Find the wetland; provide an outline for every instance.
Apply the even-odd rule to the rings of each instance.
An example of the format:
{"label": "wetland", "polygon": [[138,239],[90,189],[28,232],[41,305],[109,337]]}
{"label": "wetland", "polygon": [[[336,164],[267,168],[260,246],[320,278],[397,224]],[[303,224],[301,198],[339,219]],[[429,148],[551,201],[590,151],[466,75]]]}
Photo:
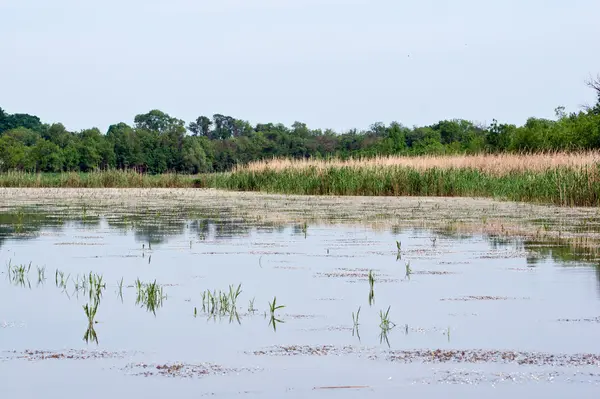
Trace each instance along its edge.
{"label": "wetland", "polygon": [[69,397],[80,396],[84,386],[88,397],[126,396],[163,397],[166,391],[173,397],[221,396],[226,397],[378,397],[395,394],[424,397],[442,396],[503,398],[507,396],[594,397],[600,383],[600,352],[597,344],[600,331],[600,214],[596,208],[568,208],[470,198],[289,196],[190,189],[1,189],[0,196],[0,372],[4,397],[39,397],[49,393]]}

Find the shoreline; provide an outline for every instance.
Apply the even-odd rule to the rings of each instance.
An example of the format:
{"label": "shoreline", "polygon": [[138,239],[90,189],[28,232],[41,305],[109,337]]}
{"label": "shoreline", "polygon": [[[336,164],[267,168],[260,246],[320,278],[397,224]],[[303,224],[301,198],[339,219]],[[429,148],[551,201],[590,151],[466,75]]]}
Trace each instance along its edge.
{"label": "shoreline", "polygon": [[49,211],[79,211],[83,207],[99,214],[128,213],[152,210],[180,213],[201,210],[217,215],[223,213],[236,217],[252,219],[275,224],[291,224],[298,223],[360,225],[377,229],[408,228],[445,229],[463,233],[496,235],[503,237],[570,241],[581,247],[593,248],[600,244],[600,210],[592,207],[564,207],[517,202],[501,201],[484,198],[454,197],[381,197],[292,195],[226,191],[216,189],[104,188],[0,188],[0,212],[13,211],[23,207],[36,207]]}

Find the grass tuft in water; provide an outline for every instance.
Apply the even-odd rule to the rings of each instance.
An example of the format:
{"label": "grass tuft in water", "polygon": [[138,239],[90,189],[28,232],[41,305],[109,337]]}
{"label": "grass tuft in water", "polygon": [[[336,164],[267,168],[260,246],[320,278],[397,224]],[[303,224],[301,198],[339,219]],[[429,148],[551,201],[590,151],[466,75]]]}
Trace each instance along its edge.
{"label": "grass tuft in water", "polygon": [[278,310],[285,308],[285,305],[277,305],[276,301],[276,297],[274,297],[273,301],[268,303],[269,307],[270,314],[270,318],[269,325],[273,326],[274,331],[276,331],[276,324],[279,323],[283,323],[285,322],[281,320],[277,318],[276,319],[275,312]]}
{"label": "grass tuft in water", "polygon": [[11,283],[17,286],[26,287],[31,288],[31,286],[28,275],[31,268],[31,263],[28,265],[13,265],[10,259],[7,268],[7,276]]}
{"label": "grass tuft in water", "polygon": [[206,290],[201,293],[202,297],[202,311],[208,314],[209,317],[217,318],[216,317],[230,316],[230,320],[237,316],[237,301],[242,291],[242,285],[239,283],[236,289],[234,285],[229,286],[228,291]]}
{"label": "grass tuft in water", "polygon": [[162,306],[164,301],[167,297],[163,292],[163,288],[155,281],[151,283],[142,283],[138,278],[135,283],[137,294],[136,301],[136,305],[140,305],[150,312],[156,315],[156,310]]}
{"label": "grass tuft in water", "polygon": [[389,319],[389,314],[391,306],[390,305],[386,311],[380,310],[380,324],[379,326],[381,331],[380,334],[380,343],[386,342],[388,346],[390,346],[388,337],[388,333],[397,325]]}

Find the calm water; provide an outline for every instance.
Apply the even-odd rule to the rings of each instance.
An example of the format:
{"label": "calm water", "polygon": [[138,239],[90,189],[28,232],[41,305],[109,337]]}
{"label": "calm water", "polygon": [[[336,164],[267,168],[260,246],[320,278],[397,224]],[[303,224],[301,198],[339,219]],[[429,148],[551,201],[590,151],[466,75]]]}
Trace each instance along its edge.
{"label": "calm water", "polygon": [[[130,220],[107,218],[64,220],[51,216],[3,215],[0,234],[0,296],[0,391],[3,397],[81,397],[162,397],[196,397],[206,395],[257,397],[378,397],[389,394],[407,394],[411,397],[491,397],[543,395],[547,397],[598,397],[600,369],[597,365],[523,365],[490,361],[429,363],[418,359],[407,364],[387,360],[394,351],[431,350],[474,350],[539,352],[551,355],[598,354],[600,330],[600,274],[595,264],[565,248],[514,241],[501,241],[479,236],[456,236],[421,230],[375,231],[362,227],[333,226],[265,226],[228,218],[177,220],[151,215]],[[225,290],[240,283],[242,291],[237,302],[238,318],[222,317],[210,318],[202,309],[202,291]],[[83,306],[91,303],[89,296],[74,284],[90,271],[102,276],[105,284],[93,325],[99,342],[83,340],[89,324]],[[194,374],[192,378],[136,375],[160,365],[179,363],[190,365],[216,364],[226,371]],[[153,314],[137,302],[136,280],[159,283],[166,297]],[[41,359],[25,351],[51,351],[56,354],[78,353],[75,359]],[[381,334],[380,312],[389,309],[389,320],[395,324],[385,339]],[[15,280],[9,266],[32,264],[24,279]],[[269,303],[275,297],[284,308],[277,310],[276,330],[270,322]],[[374,303],[369,304],[368,270],[375,274]],[[80,359],[98,351],[119,352],[122,356]],[[310,352],[327,344],[329,355],[317,356]],[[357,335],[351,314],[361,308]],[[63,287],[57,270],[68,278]],[[342,386],[361,386],[357,388],[319,389]],[[40,279],[38,268],[45,268],[45,278]],[[151,366],[146,369],[130,366],[142,363]],[[289,348],[286,356],[281,356],[281,346]],[[397,240],[402,249],[398,259]]]}

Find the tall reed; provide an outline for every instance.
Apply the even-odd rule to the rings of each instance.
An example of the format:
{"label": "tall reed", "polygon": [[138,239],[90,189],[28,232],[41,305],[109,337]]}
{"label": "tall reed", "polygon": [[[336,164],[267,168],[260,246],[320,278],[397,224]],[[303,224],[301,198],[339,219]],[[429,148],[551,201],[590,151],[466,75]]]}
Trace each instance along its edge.
{"label": "tall reed", "polygon": [[207,175],[197,180],[197,185],[201,187],[212,187],[240,191],[260,191],[274,193],[312,195],[401,196],[445,196],[488,197],[507,200],[553,204],[564,206],[600,206],[600,168],[597,164],[577,167],[560,166],[544,170],[518,171],[514,170],[503,174],[492,173],[473,168],[445,168],[435,167],[421,170],[404,166],[374,166],[367,164],[363,167],[357,166],[331,166],[323,169],[312,166],[304,168],[290,168],[277,170],[267,169],[260,170],[242,169],[231,173]]}

